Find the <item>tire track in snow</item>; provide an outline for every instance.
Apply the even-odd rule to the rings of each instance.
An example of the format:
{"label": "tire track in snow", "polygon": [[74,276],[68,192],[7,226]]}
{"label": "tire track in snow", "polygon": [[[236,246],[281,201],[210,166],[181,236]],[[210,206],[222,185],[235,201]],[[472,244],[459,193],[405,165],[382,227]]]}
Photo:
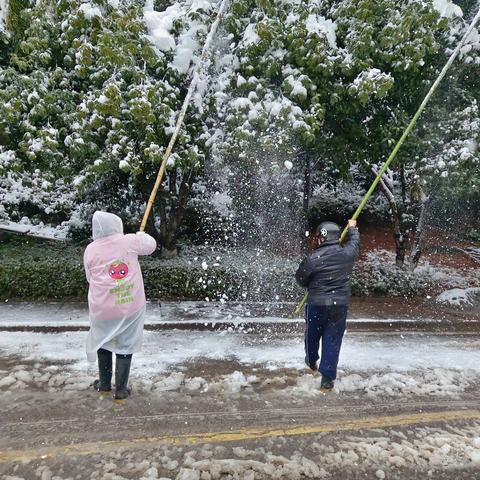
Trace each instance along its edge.
{"label": "tire track in snow", "polygon": [[176,412],[151,415],[117,416],[110,418],[71,418],[25,422],[11,422],[2,425],[2,428],[17,430],[22,427],[31,432],[32,427],[43,428],[50,425],[61,424],[89,424],[93,422],[97,425],[122,424],[132,426],[136,423],[147,421],[158,421],[177,418],[183,420],[209,418],[221,418],[225,419],[241,417],[242,419],[273,418],[293,418],[299,416],[306,416],[310,418],[314,415],[322,414],[328,416],[335,414],[349,412],[349,416],[360,416],[364,413],[368,413],[372,411],[388,411],[397,412],[401,410],[409,412],[413,411],[417,412],[425,410],[441,409],[445,411],[456,409],[474,409],[478,407],[478,401],[458,400],[438,400],[440,401],[416,402],[399,402],[377,403],[365,405],[341,405],[333,407],[322,407],[315,411],[311,406],[298,408],[274,409],[260,409],[229,411],[214,411]]}

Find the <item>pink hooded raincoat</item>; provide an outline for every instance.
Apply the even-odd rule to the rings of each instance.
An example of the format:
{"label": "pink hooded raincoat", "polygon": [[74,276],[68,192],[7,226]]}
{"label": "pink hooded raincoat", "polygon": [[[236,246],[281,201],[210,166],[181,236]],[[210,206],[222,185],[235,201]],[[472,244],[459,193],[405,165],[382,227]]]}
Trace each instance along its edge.
{"label": "pink hooded raincoat", "polygon": [[84,255],[84,265],[87,279],[89,283],[88,301],[91,325],[87,340],[87,359],[95,362],[97,349],[102,348],[120,354],[133,354],[141,349],[146,302],[142,275],[138,259],[138,255],[148,255],[154,252],[157,242],[150,236],[142,232],[124,235],[122,221],[118,216],[105,212],[98,211],[93,214],[92,227],[94,240],[86,249]]}

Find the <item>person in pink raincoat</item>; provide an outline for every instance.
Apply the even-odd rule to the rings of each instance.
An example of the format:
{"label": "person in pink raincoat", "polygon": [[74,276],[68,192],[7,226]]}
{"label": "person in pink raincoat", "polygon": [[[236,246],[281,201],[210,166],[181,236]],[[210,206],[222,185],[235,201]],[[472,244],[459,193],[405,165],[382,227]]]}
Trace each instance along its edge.
{"label": "person in pink raincoat", "polygon": [[156,240],[144,232],[124,235],[122,220],[116,215],[98,210],[93,215],[92,224],[93,242],[87,246],[84,255],[84,266],[89,288],[88,297],[90,324],[86,347],[87,359],[93,363],[98,357],[99,379],[94,382],[95,390],[102,392],[111,391],[112,367],[112,352],[116,354],[115,383],[115,399],[126,399],[130,393],[128,383],[132,354],[141,350],[146,302],[142,275],[137,256],[152,254],[156,248]]}

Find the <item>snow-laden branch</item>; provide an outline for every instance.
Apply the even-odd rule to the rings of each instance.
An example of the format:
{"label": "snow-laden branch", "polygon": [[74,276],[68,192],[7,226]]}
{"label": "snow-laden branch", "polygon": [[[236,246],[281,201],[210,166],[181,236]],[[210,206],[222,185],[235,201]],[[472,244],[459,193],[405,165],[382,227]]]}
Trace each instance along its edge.
{"label": "snow-laden branch", "polygon": [[468,247],[463,249],[458,247],[454,247],[457,248],[455,249],[463,253],[468,256],[472,259],[479,263],[480,263],[480,248],[478,248]]}
{"label": "snow-laden branch", "polygon": [[[386,173],[382,177],[379,182],[381,187],[385,194],[391,206],[396,206],[397,204],[394,194],[393,172],[389,168]],[[378,175],[378,170],[374,165],[370,165],[365,160],[365,164],[370,168],[375,177]]]}
{"label": "snow-laden branch", "polygon": [[8,9],[8,0],[0,0],[0,31],[5,30],[6,28],[7,17]]}

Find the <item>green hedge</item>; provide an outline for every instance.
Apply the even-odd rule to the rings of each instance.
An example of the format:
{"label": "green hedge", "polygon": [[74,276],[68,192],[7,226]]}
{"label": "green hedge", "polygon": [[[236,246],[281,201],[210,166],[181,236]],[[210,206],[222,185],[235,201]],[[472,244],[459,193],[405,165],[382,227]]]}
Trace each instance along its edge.
{"label": "green hedge", "polygon": [[[231,300],[269,300],[276,297],[295,299],[302,293],[295,284],[290,271],[279,272],[275,270],[262,276],[256,276],[251,268],[247,271],[232,266],[213,267],[205,271],[198,265],[192,265],[185,261],[166,261],[156,258],[149,257],[140,259],[147,298],[203,300],[207,297],[212,300],[223,298]],[[10,240],[0,244],[0,296],[1,300],[10,299],[40,300],[49,299],[86,299],[88,287],[83,268],[83,247],[75,246],[71,244],[54,244],[31,241]]]}
{"label": "green hedge", "polygon": [[[219,299],[261,301],[297,301],[302,295],[302,290],[296,285],[293,277],[296,261],[292,259],[274,259],[259,267],[242,260],[235,265],[224,264],[204,271],[198,263],[184,260],[167,261],[151,257],[141,259],[147,298],[203,300],[207,297],[211,300]],[[0,244],[0,298],[30,300],[63,299],[86,300],[88,287],[83,270],[83,247],[70,244],[55,244],[33,241],[22,241],[15,239]],[[430,285],[424,280],[420,281],[414,274],[394,267],[394,265],[378,262],[373,264],[362,264],[355,270],[352,280],[352,291],[354,295],[362,296],[374,294],[381,295],[410,296],[423,293]]]}
{"label": "green hedge", "polygon": [[9,298],[26,299],[51,299],[68,298],[77,299],[86,297],[87,288],[83,266],[82,249],[69,245],[51,245],[43,242],[11,240],[0,245],[0,298],[5,299]]}

